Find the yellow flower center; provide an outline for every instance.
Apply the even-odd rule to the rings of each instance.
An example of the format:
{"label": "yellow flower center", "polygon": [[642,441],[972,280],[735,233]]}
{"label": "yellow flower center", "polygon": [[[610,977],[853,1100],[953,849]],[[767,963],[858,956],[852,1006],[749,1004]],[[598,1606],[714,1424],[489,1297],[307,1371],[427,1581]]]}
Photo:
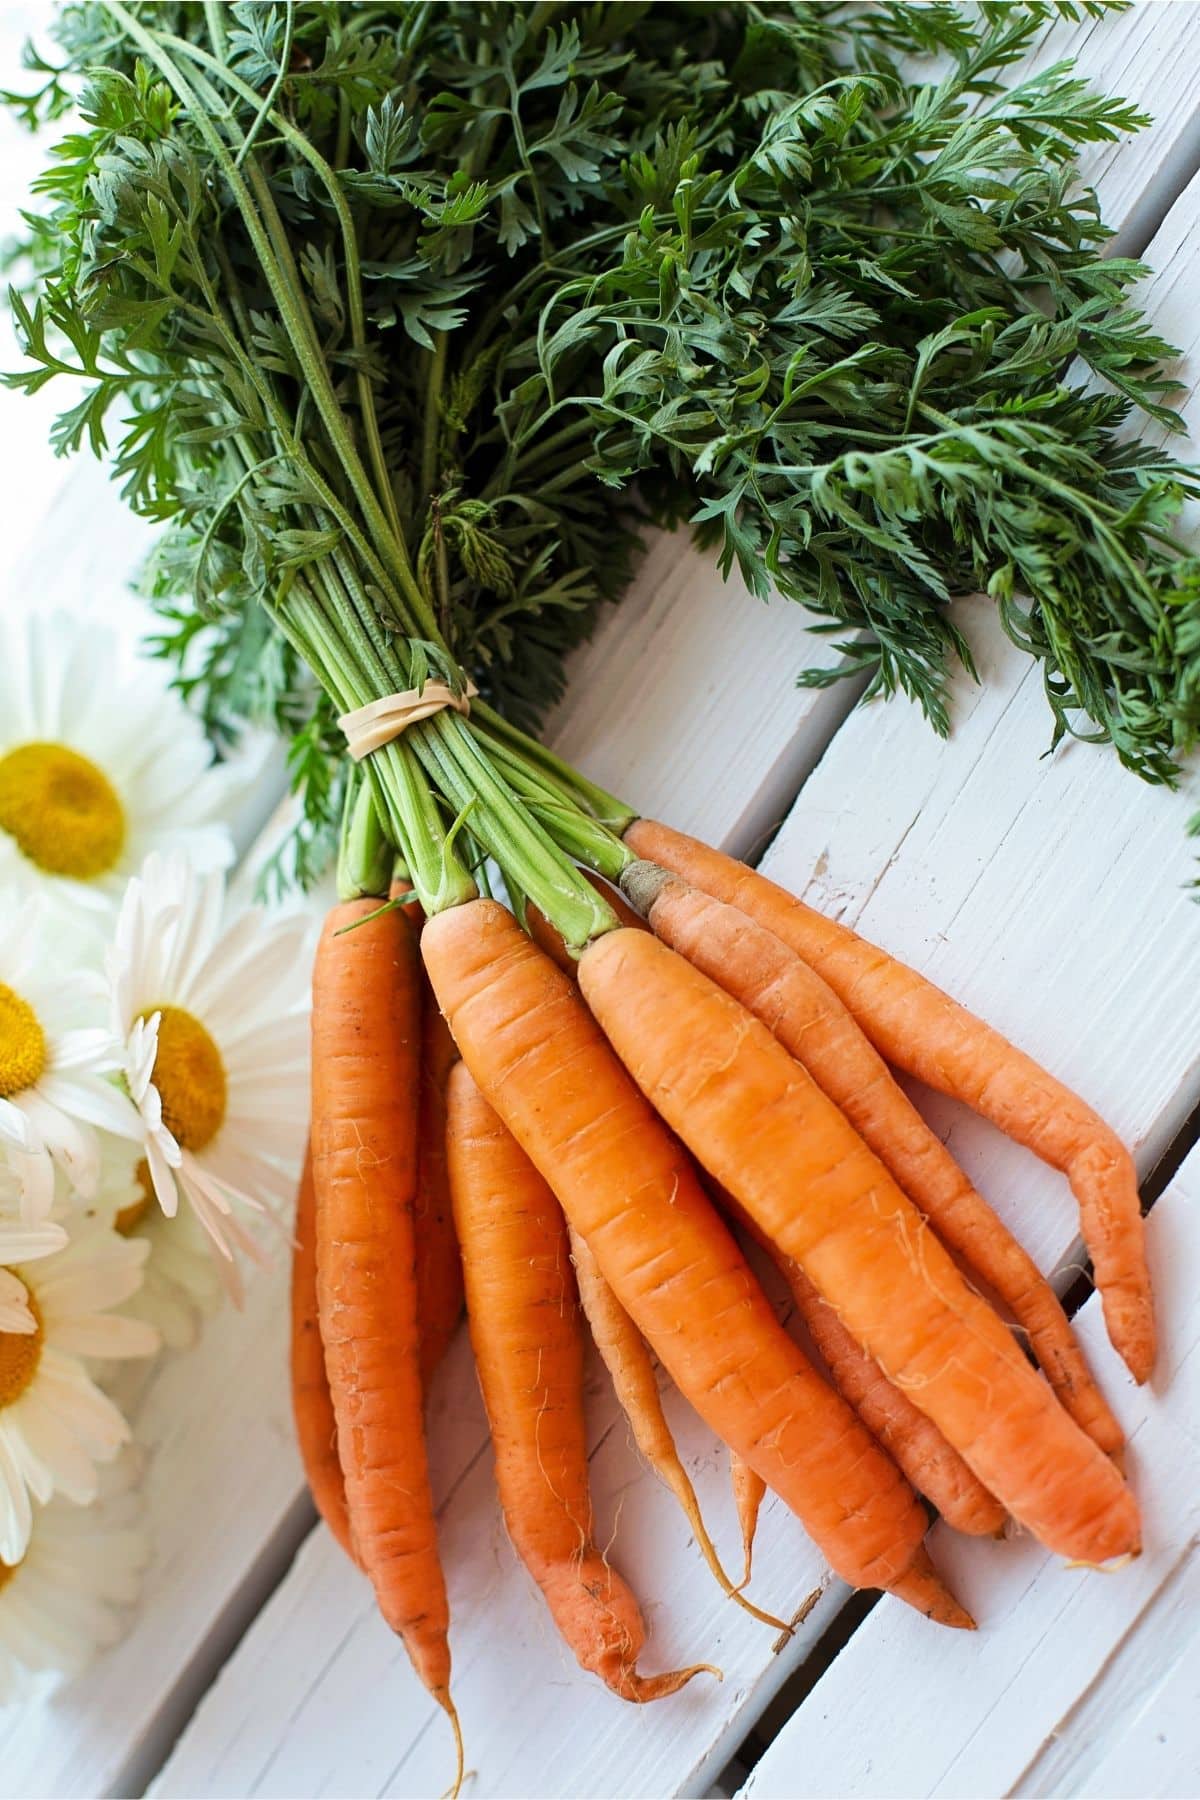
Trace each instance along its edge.
{"label": "yellow flower center", "polygon": [[37,1016],[31,1005],[7,985],[0,983],[0,1098],[7,1099],[36,1084],[45,1069],[47,1056],[45,1035]]}
{"label": "yellow flower center", "polygon": [[199,1152],[213,1140],[225,1119],[227,1096],[226,1074],[219,1049],[205,1027],[192,1014],[178,1007],[151,1008],[144,1017],[161,1010],[157,1054],[151,1078],[161,1097],[164,1121],[181,1148]]}
{"label": "yellow flower center", "polygon": [[93,879],[114,868],[125,842],[126,824],[122,803],[105,774],[90,760],[62,744],[37,742],[22,745],[0,758],[0,828],[13,837],[26,857],[48,873],[84,880]]}
{"label": "yellow flower center", "polygon": [[135,1168],[135,1178],[141,1191],[140,1197],[118,1211],[114,1220],[114,1229],[126,1238],[134,1234],[156,1200],[147,1160],[142,1157]]}
{"label": "yellow flower center", "polygon": [[23,1557],[13,1564],[0,1562],[0,1592],[4,1589],[23,1564]]}
{"label": "yellow flower center", "polygon": [[33,1333],[0,1332],[0,1408],[10,1406],[24,1393],[34,1379],[40,1362],[43,1344],[43,1326],[40,1312],[33,1296],[27,1289],[28,1303],[37,1326]]}

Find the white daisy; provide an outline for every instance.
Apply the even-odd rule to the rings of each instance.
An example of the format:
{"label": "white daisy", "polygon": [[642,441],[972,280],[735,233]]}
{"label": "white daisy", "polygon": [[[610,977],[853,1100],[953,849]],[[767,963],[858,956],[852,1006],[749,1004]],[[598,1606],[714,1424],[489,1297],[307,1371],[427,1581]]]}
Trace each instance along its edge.
{"label": "white daisy", "polygon": [[217,816],[238,776],[215,766],[200,724],[169,687],[165,667],[138,657],[114,631],[91,618],[61,612],[0,621],[0,879],[19,876],[47,895],[58,915],[107,928],[128,879],[152,848],[178,848],[203,869],[224,868],[232,859],[231,835]]}
{"label": "white daisy", "polygon": [[241,1293],[235,1249],[262,1263],[265,1253],[238,1214],[285,1207],[294,1195],[308,1106],[306,999],[310,925],[306,917],[274,918],[254,907],[224,919],[224,883],[220,875],[200,876],[181,857],[152,855],[126,893],[109,962],[114,1034],[122,1041],[128,1090],[141,1115],[144,1151],[154,1192],[168,1219],[176,1215],[181,1190],[219,1254],[223,1279],[236,1301]]}
{"label": "white daisy", "polygon": [[45,1218],[53,1199],[53,1162],[57,1162],[85,1200],[94,1195],[100,1161],[95,1126],[129,1137],[137,1134],[137,1119],[125,1095],[109,1076],[120,1067],[119,1048],[104,1023],[104,988],[100,978],[76,960],[83,943],[64,929],[48,930],[42,898],[10,888],[0,892],[0,1147],[21,1179],[27,1217]]}
{"label": "white daisy", "polygon": [[30,1700],[52,1684],[52,1677],[77,1675],[99,1650],[116,1642],[137,1599],[151,1549],[141,1526],[142,1508],[136,1485],[139,1464],[136,1453],[128,1452],[103,1471],[98,1502],[84,1509],[59,1498],[37,1512],[24,1556],[14,1564],[0,1564],[0,1706]]}
{"label": "white daisy", "polygon": [[68,1242],[68,1235],[61,1223],[49,1218],[31,1222],[22,1217],[20,1184],[14,1172],[0,1164],[0,1333],[32,1331],[36,1328],[28,1309],[24,1284],[10,1272],[10,1265],[34,1261],[65,1248]]}
{"label": "white daisy", "polygon": [[24,1315],[19,1329],[0,1331],[0,1562],[15,1563],[24,1555],[32,1524],[32,1499],[44,1504],[56,1491],[83,1505],[97,1496],[97,1463],[110,1462],[131,1434],[115,1404],[96,1387],[81,1358],[134,1358],[152,1353],[158,1347],[158,1335],[146,1324],[111,1312],[137,1290],[148,1248],[144,1242],[125,1240],[101,1219],[77,1219],[68,1247],[52,1255],[5,1270],[6,1315]]}
{"label": "white daisy", "polygon": [[189,1206],[169,1219],[158,1204],[141,1146],[106,1136],[101,1143],[101,1176],[93,1212],[106,1218],[122,1236],[145,1240],[150,1248],[143,1270],[143,1284],[122,1308],[127,1316],[147,1321],[171,1350],[187,1349],[195,1340],[200,1321],[218,1309],[223,1285],[212,1251],[212,1242]]}

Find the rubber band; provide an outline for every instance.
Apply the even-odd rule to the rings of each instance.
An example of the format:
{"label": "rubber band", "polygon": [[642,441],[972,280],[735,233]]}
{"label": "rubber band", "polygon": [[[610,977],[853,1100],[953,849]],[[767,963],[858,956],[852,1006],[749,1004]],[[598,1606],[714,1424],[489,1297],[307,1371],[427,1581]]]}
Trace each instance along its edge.
{"label": "rubber band", "polygon": [[357,763],[393,741],[412,725],[431,717],[446,709],[452,709],[464,716],[469,715],[471,698],[479,693],[473,682],[468,681],[465,693],[457,694],[445,683],[430,680],[420,689],[412,689],[379,698],[339,717],[338,724],[346,738],[350,755]]}

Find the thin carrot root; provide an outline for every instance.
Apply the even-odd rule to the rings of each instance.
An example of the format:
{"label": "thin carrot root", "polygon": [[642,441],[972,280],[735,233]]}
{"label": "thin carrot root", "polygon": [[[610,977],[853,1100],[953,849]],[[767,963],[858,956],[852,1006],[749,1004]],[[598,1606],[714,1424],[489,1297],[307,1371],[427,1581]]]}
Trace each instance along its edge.
{"label": "thin carrot root", "polygon": [[890,1591],[933,1622],[955,1629],[977,1630],[976,1621],[961,1605],[945,1585],[926,1551],[922,1550],[902,1577],[892,1584]]}
{"label": "thin carrot root", "polygon": [[1009,1308],[1065,1408],[1110,1456],[1122,1447],[1122,1431],[1093,1377],[1058,1298],[1029,1255],[1000,1222],[893,1077],[887,1065],[833,990],[797,953],[763,925],[658,866],[644,862],[631,865],[623,878],[657,935],[756,1015],[811,1075],[950,1246]]}
{"label": "thin carrot root", "polygon": [[[732,1192],[768,1238],[799,1263],[863,1348],[934,1423],[1008,1512],[1060,1555],[1101,1559],[1135,1549],[1141,1540],[1137,1505],[1113,1464],[1067,1415],[994,1312],[963,1278],[925,1221],[835,1106],[768,1030],[741,1005],[658,939],[643,932],[617,929],[592,941],[580,960],[580,985],[588,1004],[642,1091],[715,1179]],[[752,1455],[755,1465],[775,1488],[775,1477]]]}
{"label": "thin carrot root", "polygon": [[[797,1514],[836,1572],[857,1587],[891,1587],[915,1561],[928,1527],[924,1510],[897,1467],[787,1335],[696,1178],[689,1160],[634,1085],[570,980],[535,947],[504,907],[480,899],[436,915],[422,932],[422,956],[466,1066],[591,1248],[606,1280],[678,1387],[718,1436],[741,1455]],[[671,1005],[658,1004],[650,1033],[679,1067],[687,1064],[692,1046]],[[669,954],[647,932],[623,930],[611,935]],[[461,1224],[470,1317],[472,1278]],[[482,1376],[498,1361],[476,1353]],[[1020,1355],[996,1321],[1006,1347]]]}
{"label": "thin carrot root", "polygon": [[651,1359],[641,1335],[603,1277],[587,1242],[572,1229],[569,1236],[582,1306],[598,1350],[612,1378],[615,1392],[631,1427],[639,1450],[679,1503],[709,1569],[724,1592],[753,1617],[777,1631],[791,1632],[789,1624],[749,1602],[734,1586],[725,1571],[705,1524],[695,1492],[679,1456],[664,1412]]}
{"label": "thin carrot root", "polygon": [[751,1580],[754,1543],[761,1506],[767,1492],[765,1481],[735,1452],[731,1452],[730,1466],[732,1490],[742,1539],[744,1565],[741,1587],[747,1586]]}
{"label": "thin carrot root", "polygon": [[651,820],[638,820],[626,830],[625,841],[639,856],[669,869],[709,895],[735,907],[782,940],[832,987],[884,1059],[970,1107],[1067,1176],[1078,1203],[1083,1235],[1093,1263],[1110,1338],[1138,1382],[1147,1380],[1155,1359],[1155,1325],[1136,1172],[1132,1159],[1112,1129],[1080,1098],[1002,1036],[906,965],[729,857]]}
{"label": "thin carrot root", "polygon": [[583,1400],[583,1337],[572,1276],[566,1223],[553,1194],[477,1087],[466,1065],[453,1069],[446,1092],[451,1190],[465,1276],[469,1330],[495,1451],[496,1478],[510,1539],[541,1590],[565,1641],[581,1663],[624,1699],[641,1703],[674,1693],[703,1666],[642,1677],[635,1667],[646,1633],[633,1592],[594,1543]]}
{"label": "thin carrot root", "polygon": [[454,1779],[450,1788],[446,1790],[443,1800],[457,1800],[463,1784],[465,1765],[463,1737],[459,1717],[448,1689],[434,1691],[434,1697],[443,1708],[449,1719],[454,1739],[456,1762],[456,1770]]}

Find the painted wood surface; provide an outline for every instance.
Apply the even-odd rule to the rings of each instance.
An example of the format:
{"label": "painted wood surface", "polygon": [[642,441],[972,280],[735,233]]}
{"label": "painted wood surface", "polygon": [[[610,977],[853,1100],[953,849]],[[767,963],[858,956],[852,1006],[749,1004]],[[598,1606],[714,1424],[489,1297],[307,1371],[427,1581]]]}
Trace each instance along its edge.
{"label": "painted wood surface", "polygon": [[[287,1579],[276,1583],[309,1520],[291,1446],[283,1377],[282,1271],[255,1284],[246,1313],[217,1320],[190,1356],[166,1365],[144,1400],[138,1430],[154,1453],[148,1490],[157,1545],[147,1600],[134,1635],[74,1689],[17,1722],[0,1719],[0,1793],[128,1793],[165,1762],[156,1790],[165,1794],[439,1792],[449,1749],[352,1571],[341,1564],[324,1533],[312,1533]],[[557,740],[638,804],[748,851],[785,811],[798,783],[832,738],[854,778],[844,789],[859,816],[879,820],[853,855],[830,829],[804,837],[809,794],[840,816],[829,755],[810,783],[777,854],[790,842],[806,881],[825,854],[823,903],[842,905],[853,865],[865,916],[868,891],[891,877],[887,926],[934,941],[981,883],[1002,830],[985,811],[1044,773],[1030,729],[1015,767],[990,746],[1015,704],[1020,679],[997,670],[1015,691],[964,699],[953,750],[978,714],[973,801],[959,813],[957,889],[940,863],[935,918],[917,817],[898,798],[924,769],[924,806],[939,810],[937,764],[948,759],[914,720],[865,785],[853,733],[878,743],[879,711],[854,717],[839,731],[849,694],[796,695],[794,675],[829,649],[805,635],[797,611],[759,606],[722,585],[690,546],[660,539],[652,548],[635,592],[580,657]],[[700,1792],[840,1601],[799,1529],[778,1507],[768,1507],[755,1591],[764,1604],[797,1609],[822,1589],[826,1596],[788,1652],[716,1595],[671,1505],[637,1461],[592,1372],[597,1514],[614,1532],[613,1555],[652,1603],[649,1666],[710,1655],[727,1669],[722,1688],[700,1687],[643,1715],[622,1707],[566,1663],[496,1521],[489,1461],[464,1343],[459,1342],[433,1396],[444,1531],[458,1610],[470,1623],[455,1632],[469,1750],[477,1770],[475,1792],[502,1793]],[[1200,44],[1200,7],[1139,5],[1133,15],[1053,28],[1037,62],[1074,50],[1108,88],[1130,94],[1159,116],[1135,146],[1108,148],[1095,161],[1106,212],[1138,248],[1200,157],[1195,85],[1188,80]],[[1005,831],[1031,858],[1020,916],[1012,921],[1041,947],[1017,1026],[1060,953],[1082,957],[1079,902],[1109,878],[1081,833],[1084,866],[1073,912],[1037,872],[1064,821],[1050,792],[1028,818],[1024,807]],[[1184,868],[1175,801],[1159,823],[1144,789],[1081,748],[1074,760],[1111,770],[1088,815],[1092,846],[1128,806],[1128,831],[1116,860],[1131,875],[1141,856],[1164,878]],[[731,1560],[735,1534],[722,1471],[710,1436],[673,1408],[685,1456]],[[1054,1258],[1067,1250],[1073,1226],[1065,1206],[1030,1186],[1013,1202],[1031,1243]],[[1137,1138],[1149,1157],[1183,1102],[1165,1075],[1146,1077],[1150,1124]],[[972,971],[993,933],[942,971],[947,980]],[[1143,984],[1167,979],[1151,953],[1141,967]],[[1115,1012],[1103,1024],[1113,1043],[1129,1021]],[[1038,1236],[1038,1215],[1052,1205],[1054,1229]],[[1076,1041],[1091,1029],[1086,1009],[1071,1027]],[[1046,1051],[1062,1041],[1048,1034],[1030,1041]]]}
{"label": "painted wood surface", "polygon": [[[1195,1706],[1200,1586],[1200,1303],[1195,1276],[1200,1250],[1200,1158],[1195,1152],[1149,1216],[1148,1247],[1162,1331],[1159,1365],[1151,1385],[1116,1391],[1117,1410],[1128,1437],[1128,1464],[1144,1508],[1145,1548],[1138,1561],[1115,1572],[1066,1568],[1032,1541],[971,1543],[937,1526],[933,1551],[980,1622],[979,1634],[960,1643],[941,1635],[931,1646],[890,1599],[880,1603],[771,1746],[741,1791],[744,1800],[804,1800],[810,1796],[937,1796],[965,1800],[1000,1795],[1194,1796],[1200,1759]],[[1087,1349],[1102,1348],[1103,1325],[1094,1296],[1076,1320]]]}

